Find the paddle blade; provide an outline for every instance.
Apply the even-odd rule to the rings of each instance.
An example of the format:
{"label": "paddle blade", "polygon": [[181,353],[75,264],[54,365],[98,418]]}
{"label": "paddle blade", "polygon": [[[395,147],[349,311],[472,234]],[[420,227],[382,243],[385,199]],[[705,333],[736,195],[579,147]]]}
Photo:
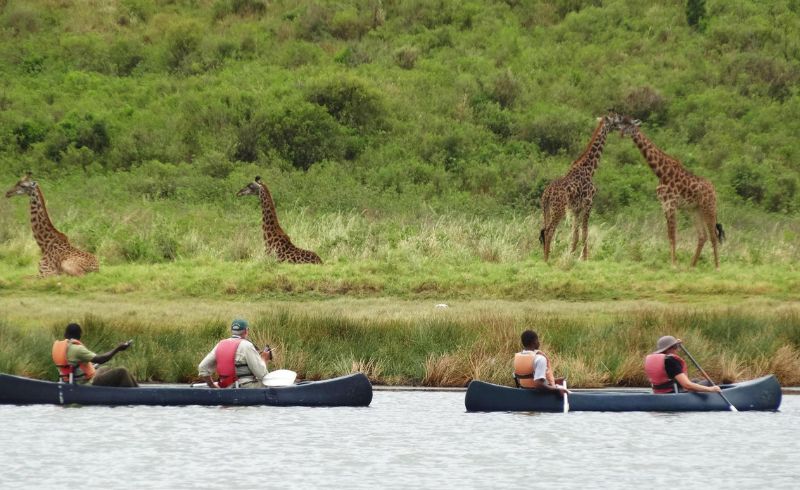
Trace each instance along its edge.
{"label": "paddle blade", "polygon": [[287,386],[293,385],[297,377],[297,373],[291,370],[281,369],[269,373],[262,379],[262,383],[266,386],[270,387]]}

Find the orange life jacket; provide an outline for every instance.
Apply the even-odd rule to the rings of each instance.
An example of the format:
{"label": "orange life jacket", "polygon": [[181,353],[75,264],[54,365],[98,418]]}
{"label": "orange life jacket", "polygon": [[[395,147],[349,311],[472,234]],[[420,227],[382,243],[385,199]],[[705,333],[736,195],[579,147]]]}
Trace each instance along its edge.
{"label": "orange life jacket", "polygon": [[514,371],[513,376],[517,387],[528,388],[532,388],[535,386],[533,377],[534,375],[534,360],[536,355],[542,355],[547,360],[546,379],[548,384],[555,385],[554,377],[549,359],[543,352],[538,350],[532,351],[526,350],[515,354],[514,361]]}
{"label": "orange life jacket", "polygon": [[[678,393],[678,386],[675,380],[670,378],[666,370],[665,363],[667,355],[662,353],[649,354],[645,359],[644,366],[645,372],[652,386],[654,393],[662,394],[665,393]],[[687,373],[687,367],[686,363],[681,357],[674,354],[668,355],[678,360],[682,367],[682,373]]]}
{"label": "orange life jacket", "polygon": [[239,379],[236,372],[235,355],[239,345],[243,339],[234,336],[233,338],[225,339],[219,342],[215,348],[216,368],[219,378],[219,387],[225,388],[235,383]]}
{"label": "orange life jacket", "polygon": [[[55,364],[58,369],[61,381],[71,383],[76,381],[81,378],[85,380],[89,380],[94,376],[95,372],[94,366],[91,362],[69,363],[67,356],[68,349],[70,344],[77,345],[83,345],[80,341],[73,339],[66,339],[55,341],[52,348],[52,357]],[[80,370],[76,373],[76,368]]]}

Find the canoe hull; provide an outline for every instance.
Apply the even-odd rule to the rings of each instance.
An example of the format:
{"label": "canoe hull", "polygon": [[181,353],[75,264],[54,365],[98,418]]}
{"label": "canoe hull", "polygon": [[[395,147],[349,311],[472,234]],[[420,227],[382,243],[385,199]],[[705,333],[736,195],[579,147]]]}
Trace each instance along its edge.
{"label": "canoe hull", "polygon": [[[662,395],[640,392],[612,392],[598,390],[573,392],[569,397],[569,411],[605,411],[616,412],[639,411],[682,412],[689,411],[729,411],[729,406],[719,394],[709,393],[686,393]],[[563,398],[555,393],[535,390],[514,388],[477,381],[472,381],[467,389],[465,404],[467,411],[508,411],[563,412]],[[781,388],[776,378],[772,375],[735,384],[721,386],[726,396],[739,411],[760,410],[778,410],[781,400]]]}
{"label": "canoe hull", "polygon": [[123,388],[76,385],[36,380],[12,375],[0,374],[0,404],[53,404],[106,405],[110,406],[123,405],[214,405],[237,406],[259,405],[282,406],[368,406],[372,399],[372,387],[365,374],[357,373],[333,379],[303,383],[282,387],[269,387],[254,389],[226,389],[151,387]]}

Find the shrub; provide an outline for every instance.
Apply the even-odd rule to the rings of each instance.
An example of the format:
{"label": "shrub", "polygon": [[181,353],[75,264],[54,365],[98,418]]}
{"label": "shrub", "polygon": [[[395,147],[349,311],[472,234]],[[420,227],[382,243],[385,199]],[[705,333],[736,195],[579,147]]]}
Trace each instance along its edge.
{"label": "shrub", "polygon": [[521,90],[520,84],[509,68],[498,75],[493,82],[491,93],[492,99],[499,103],[502,108],[506,109],[512,107],[518,97]]}
{"label": "shrub", "polygon": [[307,97],[309,101],[324,107],[330,115],[343,125],[364,130],[374,130],[383,126],[385,114],[383,102],[378,92],[360,80],[353,78],[337,78],[316,84],[309,88]]}
{"label": "shrub", "polygon": [[735,166],[732,171],[731,184],[736,194],[744,199],[758,203],[762,202],[766,193],[764,180],[761,174],[746,164],[742,163]]}
{"label": "shrub", "polygon": [[667,104],[665,98],[656,90],[648,86],[642,86],[630,90],[624,97],[620,105],[620,109],[623,113],[644,121],[663,123],[666,119],[666,114]]}
{"label": "shrub", "polygon": [[336,37],[340,39],[347,40],[357,39],[370,29],[369,20],[365,17],[360,19],[358,10],[353,7],[349,7],[337,11],[333,16],[331,20],[331,33]]}
{"label": "shrub", "polygon": [[705,4],[705,0],[687,0],[685,11],[686,13],[687,24],[692,27],[698,30],[703,30],[705,23],[706,11]]}
{"label": "shrub", "polygon": [[194,64],[200,60],[200,50],[202,27],[194,23],[189,22],[174,28],[167,35],[167,42],[165,50],[165,63],[168,69],[173,72],[188,73],[196,71]]}
{"label": "shrub", "polygon": [[264,129],[268,145],[274,149],[295,167],[306,170],[313,164],[323,160],[338,160],[343,158],[345,153],[345,133],[333,117],[321,106],[305,102],[298,102],[284,107],[278,112],[269,115],[266,119]]}
{"label": "shrub", "polygon": [[410,46],[403,46],[395,51],[394,56],[395,61],[397,65],[404,69],[411,69],[415,66],[419,53],[418,49],[414,47]]}
{"label": "shrub", "polygon": [[17,145],[21,151],[27,151],[33,144],[43,141],[47,133],[47,129],[42,125],[36,122],[27,121],[14,128],[13,132]]}
{"label": "shrub", "polygon": [[139,42],[128,39],[121,39],[113,42],[109,49],[109,59],[114,73],[119,76],[129,76],[137,66],[145,60],[143,47]]}
{"label": "shrub", "polygon": [[576,117],[572,117],[568,112],[564,111],[563,113],[547,112],[536,114],[532,119],[524,120],[520,123],[517,132],[517,137],[523,140],[536,143],[543,152],[553,155],[563,151],[569,154],[576,153],[584,126]]}

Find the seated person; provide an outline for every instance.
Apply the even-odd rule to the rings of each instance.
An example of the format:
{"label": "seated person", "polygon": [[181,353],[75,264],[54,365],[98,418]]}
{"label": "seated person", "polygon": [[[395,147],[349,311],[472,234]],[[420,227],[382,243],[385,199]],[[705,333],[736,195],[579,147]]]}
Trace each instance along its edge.
{"label": "seated person", "polygon": [[[245,388],[263,388],[262,380],[268,373],[266,364],[272,359],[272,351],[268,348],[260,354],[248,338],[249,334],[247,321],[242,319],[235,319],[231,325],[231,338],[221,340],[201,362],[198,367],[199,374],[211,388],[225,388],[231,386]],[[215,371],[219,376],[219,383],[214,383],[212,376]]]}
{"label": "seated person", "polygon": [[691,381],[687,375],[687,363],[676,353],[682,341],[672,336],[663,336],[657,340],[657,350],[645,357],[644,368],[647,376],[652,386],[653,392],[657,394],[676,393],[682,391],[699,392],[719,392],[722,390],[717,386],[705,386]]}
{"label": "seated person", "polygon": [[531,330],[525,330],[520,337],[524,349],[514,356],[514,379],[517,387],[526,388],[544,389],[564,393],[568,392],[563,385],[563,378],[555,379],[547,356],[539,350],[539,343],[538,334]]}
{"label": "seated person", "polygon": [[131,341],[121,343],[111,351],[98,355],[86,348],[80,341],[82,330],[79,324],[71,323],[65,329],[64,339],[54,342],[52,350],[52,357],[59,371],[61,381],[71,383],[90,383],[96,386],[129,387],[135,387],[139,385],[126,368],[122,367],[113,368],[105,366],[95,371],[95,364],[103,364],[112,359],[119,352],[127,349],[131,346]]}

